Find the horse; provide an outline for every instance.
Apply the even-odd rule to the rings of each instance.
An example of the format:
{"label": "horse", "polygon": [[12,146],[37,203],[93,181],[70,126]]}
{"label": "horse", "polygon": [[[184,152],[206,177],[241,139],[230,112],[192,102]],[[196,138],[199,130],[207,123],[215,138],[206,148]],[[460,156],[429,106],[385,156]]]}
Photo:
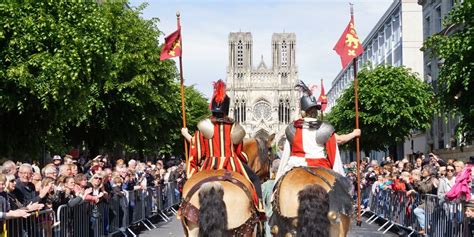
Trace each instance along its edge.
{"label": "horse", "polygon": [[346,179],[333,171],[322,167],[297,167],[289,171],[277,181],[273,204],[273,212],[269,224],[271,228],[271,232],[273,236],[293,236],[304,237],[308,236],[335,237],[345,237],[350,229],[352,210],[352,199],[348,192],[350,185]]}
{"label": "horse", "polygon": [[183,195],[184,199],[181,205],[180,212],[180,217],[186,236],[191,237],[210,236],[255,236],[259,219],[254,203],[252,190],[253,186],[245,177],[235,172],[224,170],[203,170],[193,175],[185,184],[183,188]]}
{"label": "horse", "polygon": [[275,134],[271,134],[266,141],[259,137],[256,138],[244,139],[243,144],[243,151],[247,154],[248,158],[247,165],[256,173],[262,183],[269,178],[270,174],[269,170],[270,170],[271,163],[270,156],[271,146],[275,137]]}

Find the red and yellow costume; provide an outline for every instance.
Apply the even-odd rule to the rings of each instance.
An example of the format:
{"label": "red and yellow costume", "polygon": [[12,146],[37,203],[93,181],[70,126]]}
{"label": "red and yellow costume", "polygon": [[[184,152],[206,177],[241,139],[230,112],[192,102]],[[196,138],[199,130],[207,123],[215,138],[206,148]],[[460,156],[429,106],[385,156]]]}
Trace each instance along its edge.
{"label": "red and yellow costume", "polygon": [[217,169],[224,169],[237,172],[243,175],[249,180],[242,163],[247,163],[248,159],[246,154],[242,150],[243,142],[234,145],[231,139],[231,133],[232,129],[235,125],[233,121],[227,117],[223,118],[217,118],[211,117],[211,121],[214,126],[214,131],[212,139],[207,139],[200,130],[195,132],[191,146],[189,157],[189,164],[187,167],[187,174],[188,178],[200,170]]}

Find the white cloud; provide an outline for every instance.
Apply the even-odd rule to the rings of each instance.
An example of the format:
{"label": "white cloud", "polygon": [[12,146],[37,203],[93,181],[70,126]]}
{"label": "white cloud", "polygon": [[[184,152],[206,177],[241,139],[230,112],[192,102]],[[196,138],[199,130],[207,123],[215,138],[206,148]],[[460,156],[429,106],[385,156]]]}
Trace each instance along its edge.
{"label": "white cloud", "polygon": [[[339,58],[332,49],[349,20],[349,6],[347,0],[301,1],[239,1],[226,1],[222,0],[204,1],[175,1],[153,0],[143,12],[145,18],[159,17],[161,21],[158,27],[167,35],[176,29],[176,10],[180,11],[182,16],[183,52],[183,62],[186,84],[196,84],[196,88],[209,97],[211,93],[211,82],[220,78],[225,79],[228,60],[228,32],[251,32],[253,37],[253,62],[254,66],[258,65],[262,53],[267,66],[271,65],[271,38],[273,32],[296,32],[297,42],[296,62],[299,67],[299,78],[311,84],[319,84],[320,79],[324,78],[325,90],[329,90],[331,82],[341,69]],[[355,0],[355,17],[357,29],[361,40],[367,35],[392,2],[392,0]],[[132,0],[131,5],[136,6],[144,1],[138,0]]]}

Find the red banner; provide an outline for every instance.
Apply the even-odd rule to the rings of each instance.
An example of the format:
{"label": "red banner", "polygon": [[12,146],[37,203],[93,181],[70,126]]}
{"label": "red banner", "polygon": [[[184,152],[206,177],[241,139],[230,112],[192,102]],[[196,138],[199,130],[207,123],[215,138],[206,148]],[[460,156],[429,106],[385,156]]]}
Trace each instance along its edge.
{"label": "red banner", "polygon": [[321,110],[322,112],[326,109],[327,105],[327,96],[325,95],[325,91],[323,83],[321,81],[321,92],[319,97],[318,100],[321,104]]}
{"label": "red banner", "polygon": [[181,37],[180,26],[176,31],[169,35],[165,38],[165,43],[162,49],[160,59],[161,60],[169,59],[169,58],[181,56],[182,51],[181,44]]}
{"label": "red banner", "polygon": [[355,28],[354,22],[354,18],[352,16],[350,21],[337,43],[334,47],[334,49],[341,58],[342,67],[345,68],[353,59],[357,57],[364,52],[364,50],[358,37]]}

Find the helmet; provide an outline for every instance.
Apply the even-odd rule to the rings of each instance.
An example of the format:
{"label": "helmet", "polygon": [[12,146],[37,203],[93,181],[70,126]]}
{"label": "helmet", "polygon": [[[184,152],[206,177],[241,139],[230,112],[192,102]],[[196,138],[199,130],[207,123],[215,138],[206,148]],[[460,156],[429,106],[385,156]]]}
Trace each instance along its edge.
{"label": "helmet", "polygon": [[213,98],[212,102],[211,103],[211,112],[214,113],[226,115],[228,115],[229,111],[230,103],[230,98],[226,95],[222,102],[217,102],[216,99]]}
{"label": "helmet", "polygon": [[210,108],[213,114],[224,115],[228,115],[230,104],[230,99],[226,94],[226,86],[224,82],[221,79],[216,82],[213,83],[214,89],[213,96],[211,101]]}
{"label": "helmet", "polygon": [[319,110],[321,109],[321,105],[316,99],[313,95],[308,95],[310,96],[304,95],[303,95],[300,100],[300,108],[305,111],[309,110],[311,108],[315,107]]}
{"label": "helmet", "polygon": [[296,88],[299,88],[303,93],[303,95],[300,100],[300,106],[301,110],[306,111],[314,107],[316,107],[319,111],[321,108],[321,103],[314,97],[311,89],[309,89],[303,81],[299,81],[299,82],[296,86]]}

